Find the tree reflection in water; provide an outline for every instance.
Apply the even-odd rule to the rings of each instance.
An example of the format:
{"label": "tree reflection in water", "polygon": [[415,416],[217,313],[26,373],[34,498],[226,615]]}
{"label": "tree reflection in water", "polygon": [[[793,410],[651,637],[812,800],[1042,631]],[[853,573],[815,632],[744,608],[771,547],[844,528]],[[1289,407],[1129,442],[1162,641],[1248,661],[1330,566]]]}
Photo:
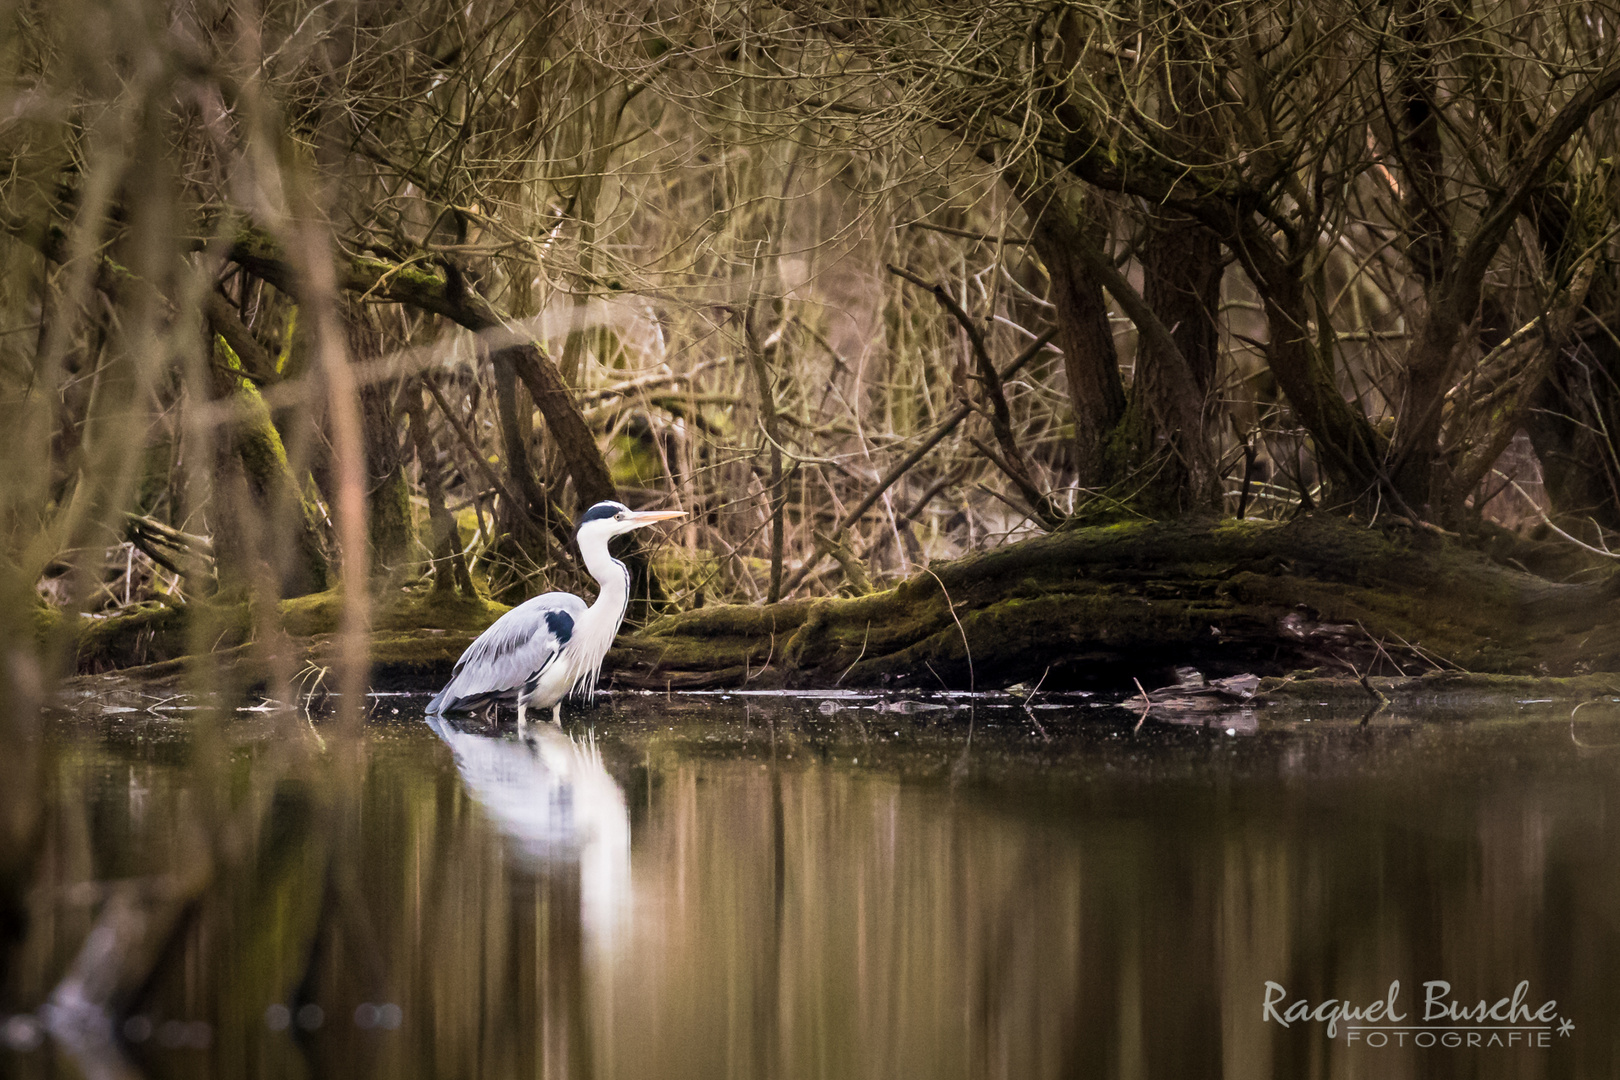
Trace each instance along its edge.
{"label": "tree reflection in water", "polygon": [[[983,707],[970,749],[962,717],[819,714],[797,702],[762,708],[651,699],[620,702],[572,737],[538,724],[528,740],[477,725],[430,727],[408,711],[293,767],[274,752],[285,732],[263,717],[222,725],[224,767],[203,769],[205,726],[124,716],[53,723],[44,750],[49,805],[24,936],[6,955],[0,1017],[36,1015],[118,889],[150,889],[181,874],[212,823],[261,802],[149,974],[119,1002],[123,1052],[132,1068],[152,1077],[279,1076],[532,1078],[1229,1076],[1479,1075],[1484,1059],[1351,1049],[1309,1024],[1283,1030],[1259,1019],[1266,979],[1303,998],[1374,1000],[1397,978],[1411,1007],[1422,979],[1447,978],[1461,1000],[1507,995],[1520,978],[1578,1022],[1575,1036],[1500,1064],[1520,1076],[1610,1075],[1614,1066],[1620,931],[1620,815],[1609,814],[1618,759],[1571,744],[1561,725],[1507,718],[1456,723],[1262,723],[1252,736],[1098,723],[1082,711],[1044,714],[1051,744]],[[0,1075],[30,1078],[61,1074],[49,1041],[36,1050],[0,1050]]]}

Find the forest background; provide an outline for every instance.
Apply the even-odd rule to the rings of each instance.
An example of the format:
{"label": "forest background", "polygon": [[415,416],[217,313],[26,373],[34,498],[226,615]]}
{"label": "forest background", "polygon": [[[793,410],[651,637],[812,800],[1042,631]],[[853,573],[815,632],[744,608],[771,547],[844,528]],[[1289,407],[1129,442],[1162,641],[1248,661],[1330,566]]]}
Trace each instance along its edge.
{"label": "forest background", "polygon": [[361,651],[377,627],[463,611],[465,627],[548,587],[590,592],[569,546],[576,513],[601,498],[692,512],[664,547],[636,553],[636,615],[886,588],[935,565],[1024,538],[1112,523],[1292,518],[1304,513],[1487,539],[1503,527],[1552,537],[1602,563],[1620,520],[1620,279],[1614,102],[1620,79],[1615,5],[1445,2],[851,3],[255,3],[66,0],[6,5],[0,131],[0,411],[0,616],[8,625],[7,684],[34,692],[74,665],[117,666],[324,629]]}

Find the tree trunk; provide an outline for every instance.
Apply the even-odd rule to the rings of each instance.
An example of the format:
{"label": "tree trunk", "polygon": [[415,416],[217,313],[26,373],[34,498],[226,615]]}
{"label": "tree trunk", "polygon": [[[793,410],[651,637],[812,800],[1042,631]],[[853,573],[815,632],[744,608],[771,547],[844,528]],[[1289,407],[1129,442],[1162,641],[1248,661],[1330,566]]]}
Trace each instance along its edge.
{"label": "tree trunk", "polygon": [[502,438],[502,449],[508,481],[507,490],[518,496],[524,505],[508,507],[508,527],[525,533],[546,528],[550,512],[548,492],[537,482],[527,448],[531,428],[529,408],[519,400],[516,371],[509,350],[498,350],[490,354],[493,372],[497,412]]}
{"label": "tree trunk", "polygon": [[1268,325],[1267,362],[1293,412],[1315,443],[1318,461],[1335,489],[1335,499],[1341,503],[1372,502],[1382,484],[1385,441],[1360,410],[1345,400],[1334,377],[1331,354],[1324,356],[1311,334],[1309,309],[1299,259],[1285,256],[1262,227],[1246,221],[1233,229],[1237,254],[1260,294]]}
{"label": "tree trunk", "polygon": [[[555,362],[532,342],[504,347],[496,353],[510,363],[518,378],[522,380],[543,416],[573,481],[580,511],[602,501],[617,501],[617,492],[604,458]],[[668,602],[641,543],[632,538],[630,549],[622,557],[632,574],[632,618],[646,618],[655,606]]]}
{"label": "tree trunk", "polygon": [[[1121,441],[1131,443],[1127,465],[1131,472],[1149,476],[1137,500],[1147,512],[1172,515],[1219,506],[1219,478],[1210,466],[1208,407],[1215,380],[1219,345],[1219,299],[1223,269],[1221,247],[1216,236],[1191,218],[1168,211],[1153,212],[1142,254],[1144,275],[1143,299],[1166,328],[1182,359],[1178,363],[1152,334],[1139,337],[1129,412]],[[1195,418],[1197,426],[1189,430],[1187,418]]]}
{"label": "tree trunk", "polygon": [[414,383],[405,389],[405,406],[409,417],[410,431],[429,513],[431,532],[430,550],[433,560],[435,593],[447,593],[458,589],[469,601],[476,596],[461,548],[461,535],[455,520],[445,507],[438,457],[427,422],[427,413],[422,404],[420,387]]}
{"label": "tree trunk", "polygon": [[[1214,388],[1219,354],[1219,307],[1223,262],[1219,239],[1194,219],[1169,211],[1155,214],[1150,234],[1143,249],[1144,277],[1144,298],[1170,332],[1193,375],[1198,393],[1205,396]],[[1149,349],[1156,369],[1159,361],[1157,349]]]}
{"label": "tree trunk", "polygon": [[1064,207],[1053,205],[1035,223],[1031,239],[1051,278],[1050,294],[1075,422],[1075,438],[1080,487],[1106,488],[1114,477],[1109,475],[1106,451],[1108,440],[1124,416],[1127,403],[1104,292],[1078,251],[1079,231],[1086,225],[1068,215]]}
{"label": "tree trunk", "polygon": [[578,271],[570,315],[570,323],[560,363],[560,370],[566,384],[577,385],[588,333],[585,319],[592,293],[596,289],[595,270],[597,205],[625,106],[640,88],[616,82],[604,90],[597,102],[594,112],[583,111],[579,117],[578,177],[571,201],[573,215],[578,223]]}
{"label": "tree trunk", "polygon": [[[1207,426],[1208,391],[1213,382],[1216,351],[1215,322],[1221,271],[1219,247],[1212,234],[1179,221],[1162,254],[1150,257],[1151,300],[1138,293],[1088,233],[1086,223],[1062,205],[1051,205],[1034,230],[1035,244],[1052,277],[1052,298],[1074,406],[1082,486],[1114,490],[1151,515],[1170,515],[1217,506],[1220,488]],[[1125,395],[1102,294],[1105,287],[1139,329],[1138,360],[1130,396]],[[1191,360],[1180,347],[1183,339],[1195,350]]]}
{"label": "tree trunk", "polygon": [[580,508],[585,508],[601,501],[616,499],[617,494],[604,458],[556,364],[532,342],[506,346],[493,354],[511,365],[518,378],[522,380],[543,416],[573,481]]}
{"label": "tree trunk", "polygon": [[1427,308],[1408,353],[1396,411],[1395,488],[1405,494],[1407,502],[1420,505],[1443,495],[1450,485],[1439,444],[1444,396],[1452,387],[1466,327],[1480,311],[1487,273],[1498,253],[1569,142],[1581,133],[1594,111],[1620,92],[1620,61],[1613,61],[1592,75],[1506,166],[1503,181],[1492,193],[1468,235],[1431,288],[1426,289]]}
{"label": "tree trunk", "polygon": [[783,587],[784,527],[786,492],[784,485],[781,436],[776,405],[775,381],[771,372],[771,361],[777,358],[775,346],[769,349],[761,342],[755,322],[759,312],[758,307],[752,307],[743,314],[745,346],[759,399],[759,410],[761,425],[768,443],[769,476],[768,483],[770,518],[770,561],[767,603],[776,603],[781,599]]}
{"label": "tree trunk", "polygon": [[[230,451],[238,458],[252,506],[270,543],[263,544],[261,554],[273,567],[282,597],[297,597],[324,590],[331,583],[331,571],[322,539],[321,516],[292,470],[280,433],[256,388],[245,377],[244,362],[223,336],[215,338],[211,388],[218,400],[235,399],[239,418],[228,433]],[[222,575],[229,575],[232,544],[228,537],[221,546],[220,563]],[[229,478],[234,468],[221,473],[219,486],[230,491]],[[236,508],[227,508],[226,516],[236,517]]]}
{"label": "tree trunk", "polygon": [[1607,334],[1598,334],[1561,351],[1525,415],[1525,426],[1542,467],[1545,487],[1555,515],[1571,528],[1591,518],[1606,529],[1620,529],[1620,349]]}
{"label": "tree trunk", "polygon": [[383,572],[402,566],[408,559],[414,531],[409,486],[404,472],[401,450],[396,434],[394,399],[400,385],[395,379],[360,386],[359,396],[361,408],[366,465],[368,538],[372,551],[372,565]]}

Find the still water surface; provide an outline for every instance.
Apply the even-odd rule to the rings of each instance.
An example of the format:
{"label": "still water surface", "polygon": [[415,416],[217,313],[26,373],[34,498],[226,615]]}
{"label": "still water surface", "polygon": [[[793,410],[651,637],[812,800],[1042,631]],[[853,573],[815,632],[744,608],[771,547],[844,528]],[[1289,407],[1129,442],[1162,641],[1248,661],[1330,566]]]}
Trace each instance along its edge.
{"label": "still water surface", "polygon": [[[152,1077],[762,1078],[1615,1076],[1620,1064],[1620,748],[1620,705],[1589,706],[1572,729],[1566,710],[1506,701],[1420,716],[1382,714],[1370,721],[1269,711],[1176,726],[1057,697],[1031,715],[1000,697],[968,701],[621,695],[560,731],[424,721],[424,695],[380,696],[359,739],[321,735],[318,753],[288,763],[289,718],[234,712],[217,724],[185,711],[85,704],[47,727],[47,816],[26,938],[8,953],[0,994],[0,1076],[74,1076],[74,1062],[39,1031],[42,1005],[83,946],[110,882],[165,881],[211,844],[227,870],[194,902],[114,1026],[113,1060]],[[1530,1010],[1552,999],[1573,1030],[1526,1034],[1508,1046],[1372,1046],[1321,1023],[1264,1020],[1268,980],[1294,1000],[1379,1002],[1395,980],[1406,1025],[1422,1021],[1422,982],[1445,979],[1466,1007],[1511,996],[1521,980]]]}

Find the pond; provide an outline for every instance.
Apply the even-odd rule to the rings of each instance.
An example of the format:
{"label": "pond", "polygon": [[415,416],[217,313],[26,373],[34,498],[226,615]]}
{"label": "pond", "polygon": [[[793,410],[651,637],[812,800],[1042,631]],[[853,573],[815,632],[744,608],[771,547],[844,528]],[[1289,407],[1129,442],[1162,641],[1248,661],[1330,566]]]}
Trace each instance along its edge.
{"label": "pond", "polygon": [[[1169,723],[1080,697],[1046,696],[1031,710],[1012,698],[619,694],[555,727],[425,720],[425,692],[377,693],[362,731],[348,735],[299,715],[125,692],[84,697],[46,722],[41,769],[48,802],[24,934],[7,952],[0,992],[0,1075],[202,1077],[1104,1077],[1613,1076],[1620,1061],[1620,798],[1620,705],[1561,706],[1501,699],[1361,716],[1281,706]],[[68,1014],[64,977],[84,996],[115,983],[119,1015]]]}

